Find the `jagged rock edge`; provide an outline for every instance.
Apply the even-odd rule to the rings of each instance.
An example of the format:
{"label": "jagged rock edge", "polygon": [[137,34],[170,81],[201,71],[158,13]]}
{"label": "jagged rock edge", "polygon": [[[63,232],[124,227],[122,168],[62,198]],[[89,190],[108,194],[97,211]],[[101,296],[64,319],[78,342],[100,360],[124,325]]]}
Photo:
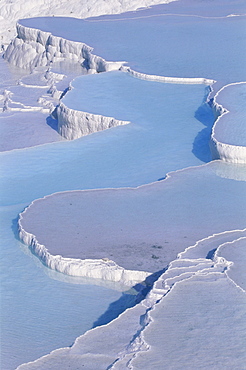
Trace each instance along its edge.
{"label": "jagged rock edge", "polygon": [[[168,285],[169,278],[163,278],[171,269],[174,262],[180,259],[180,257],[178,257],[169,264],[167,269],[154,284],[152,289],[145,300],[140,304],[145,304],[147,308],[144,320],[145,323],[136,335],[133,341],[130,342],[126,349],[122,352],[118,358],[109,369],[114,369],[118,362],[122,360],[126,357],[132,356],[128,360],[128,367],[126,368],[133,369],[131,362],[136,358],[137,354],[143,351],[147,351],[151,348],[145,340],[144,337],[144,331],[152,321],[151,312],[171,291],[176,285],[188,280],[190,280],[195,276],[199,276],[202,278],[207,277],[211,274],[214,274],[221,278],[224,274],[231,283],[245,293],[246,292],[229,277],[227,272],[233,264],[231,261],[228,261],[223,257],[218,256],[218,252],[224,245],[231,244],[243,239],[246,239],[246,237],[241,237],[232,241],[223,243],[216,248],[216,252],[212,260],[205,259],[203,260],[212,266],[200,269],[196,271],[183,273],[175,277],[184,277],[172,284]],[[203,259],[190,259],[190,262],[199,261]],[[242,230],[233,230],[228,232],[238,231],[242,232],[246,230],[246,228]],[[158,288],[159,283],[162,283],[163,289]],[[202,241],[211,238],[212,236],[208,237],[200,240]],[[199,240],[195,245],[199,245]],[[197,267],[201,264],[198,262]],[[218,233],[213,235],[219,235]]]}
{"label": "jagged rock edge", "polygon": [[133,270],[127,270],[119,266],[113,261],[106,258],[104,259],[85,259],[65,258],[60,255],[52,255],[45,246],[39,243],[35,235],[28,232],[23,228],[22,223],[23,216],[27,210],[33,203],[33,201],[23,212],[19,214],[18,225],[18,232],[20,238],[41,261],[47,267],[56,271],[72,276],[80,276],[105,280],[116,282],[121,282],[129,286],[133,286],[137,283],[142,282],[152,273],[149,272]]}

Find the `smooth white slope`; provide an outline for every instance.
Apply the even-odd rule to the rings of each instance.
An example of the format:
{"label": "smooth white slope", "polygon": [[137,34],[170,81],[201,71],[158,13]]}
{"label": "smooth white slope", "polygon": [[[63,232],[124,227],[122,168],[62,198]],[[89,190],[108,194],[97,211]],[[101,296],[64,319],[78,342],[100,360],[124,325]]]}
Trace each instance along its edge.
{"label": "smooth white slope", "polygon": [[[185,368],[194,370],[201,369],[214,369],[218,370],[243,369],[246,361],[245,352],[246,336],[245,293],[238,289],[220,272],[200,272],[188,279],[176,284],[175,288],[151,311],[150,316],[151,323],[142,334],[148,350],[139,352],[135,358],[131,355],[131,368],[135,370],[155,370],[169,368],[180,370]],[[125,368],[116,364],[115,369]]]}

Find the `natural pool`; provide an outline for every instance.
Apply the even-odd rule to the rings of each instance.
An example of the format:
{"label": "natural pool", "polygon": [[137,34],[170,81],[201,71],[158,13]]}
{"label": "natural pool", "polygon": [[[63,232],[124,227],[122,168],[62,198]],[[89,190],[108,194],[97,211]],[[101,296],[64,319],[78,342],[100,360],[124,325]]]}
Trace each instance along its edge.
{"label": "natural pool", "polygon": [[[79,281],[75,279],[67,279],[56,273],[52,273],[40,264],[16,238],[16,217],[30,202],[53,192],[78,189],[111,188],[130,186],[136,186],[163,179],[168,172],[190,166],[199,165],[211,159],[208,146],[208,141],[213,118],[208,106],[203,104],[208,90],[204,85],[197,86],[166,85],[132,79],[132,83],[118,97],[125,105],[120,107],[114,95],[114,91],[110,91],[106,105],[111,101],[115,103],[114,115],[121,109],[124,115],[132,102],[131,117],[126,115],[125,119],[141,118],[139,122],[79,139],[73,142],[60,142],[22,150],[15,150],[1,154],[2,170],[2,249],[2,307],[7,316],[3,318],[2,334],[6,335],[3,342],[2,369],[12,369],[18,364],[35,359],[55,348],[71,345],[76,337],[92,327],[112,302],[117,302],[110,313],[110,318],[114,317],[114,312],[133,303],[135,291],[123,296],[123,307],[120,287],[95,285],[92,281]],[[129,37],[129,33],[139,34],[139,30],[145,30],[142,20],[107,23],[107,28],[93,22],[82,21],[85,29],[89,30],[88,39],[81,40],[92,44],[99,55],[115,60],[123,58],[130,62],[131,67],[148,73],[183,76],[208,77],[219,79],[219,83],[241,80],[245,77],[241,67],[244,56],[242,45],[243,40],[241,20],[233,19],[212,21],[202,20],[199,24],[201,34],[192,31],[198,27],[197,18],[182,19],[175,16],[164,21],[169,40],[162,34],[164,44],[160,47],[147,38],[144,45],[138,40]],[[105,98],[104,89],[96,88],[96,96],[89,81],[102,76],[86,76],[85,83],[86,104],[93,103],[92,96],[100,114],[105,114],[103,105],[99,107],[100,97]],[[229,178],[232,184],[243,179],[243,167],[237,168],[232,166],[225,172],[223,166],[218,165],[217,171],[220,176]],[[64,21],[70,25],[66,30],[78,31],[78,20],[48,19],[64,30]],[[154,25],[162,27],[161,22],[148,21],[148,33]],[[198,49],[189,41],[191,35],[195,38]],[[116,46],[108,36],[116,34]],[[237,201],[239,205],[242,192],[237,192]],[[168,129],[174,123],[172,138]],[[186,146],[186,150],[182,153],[181,140]],[[134,106],[134,95],[138,101],[138,107]],[[208,37],[200,44],[201,35]],[[124,27],[131,22],[127,34]],[[112,46],[112,50],[104,54],[108,46]],[[177,192],[182,198],[182,186]],[[142,57],[146,49],[148,58]],[[168,58],[162,54],[163,50],[168,54]],[[153,36],[161,33],[154,30]],[[229,194],[229,203],[234,201]],[[162,115],[166,126],[162,126]],[[153,119],[154,127],[148,123]],[[187,32],[180,33],[179,27]],[[145,104],[142,112],[140,103]],[[188,128],[188,136],[183,134]],[[200,187],[201,193],[207,190]],[[140,49],[136,48],[136,43],[140,45]],[[243,209],[239,209],[241,213],[243,219]],[[228,193],[219,195],[227,197]],[[153,108],[147,107],[150,102]],[[233,45],[234,51],[228,47]],[[214,47],[220,45],[219,50]],[[201,209],[203,208],[201,195]],[[228,74],[228,68],[232,73]]]}
{"label": "natural pool", "polygon": [[[152,108],[146,107],[146,114],[149,110],[149,119],[142,112],[140,116],[145,117],[144,121],[126,126],[92,135],[72,142],[63,142],[1,153],[2,173],[1,187],[2,217],[1,224],[3,234],[1,251],[3,268],[2,297],[2,309],[6,316],[3,319],[2,332],[3,338],[2,363],[3,369],[11,369],[18,364],[36,359],[54,349],[72,344],[76,337],[92,327],[94,322],[106,311],[109,304],[120,299],[123,293],[110,287],[93,285],[93,281],[81,284],[66,283],[50,278],[46,268],[25,253],[26,249],[15,237],[17,231],[16,217],[32,200],[57,191],[88,188],[134,186],[153,181],[165,176],[170,169],[203,162],[192,153],[192,141],[204,126],[193,115],[202,102],[206,93],[206,87],[201,85],[195,86],[181,86],[150,83],[152,102]],[[183,141],[183,134],[179,136],[177,128],[174,130],[173,137],[176,141],[173,149],[170,139],[165,138],[169,131],[161,119],[159,108],[166,109],[165,117],[171,114],[178,115],[183,106],[183,117],[179,122],[184,126],[184,130],[189,129],[188,151],[182,156],[183,164],[178,160],[179,155],[170,155],[170,151],[175,153],[179,147],[178,138]],[[121,74],[136,85],[140,84],[140,88],[148,83]],[[173,108],[170,103],[175,99],[175,92],[179,97],[179,103]],[[166,89],[168,93],[169,103],[160,96]],[[152,114],[156,129],[147,123]],[[148,85],[141,91],[143,100],[148,92]],[[133,304],[130,296],[122,305]],[[161,98],[159,102],[154,101],[154,93]],[[205,154],[209,159],[208,143],[207,141]],[[139,107],[135,107],[135,113],[140,112]],[[139,105],[141,102],[141,97],[138,93]],[[193,125],[185,124],[189,120]],[[60,274],[54,274],[57,280]],[[164,145],[165,140],[170,148]],[[67,327],[62,326],[65,320]],[[35,346],[31,345],[35,341]]]}
{"label": "natural pool", "polygon": [[[22,363],[33,360],[48,353],[53,349],[70,345],[74,342],[75,338],[93,327],[94,323],[100,324],[112,319],[129,305],[133,304],[135,297],[135,291],[124,294],[122,290],[129,290],[129,288],[118,285],[108,284],[101,284],[92,280],[69,278],[55,272],[49,271],[15,237],[16,227],[16,215],[23,209],[24,203],[1,207],[1,370],[13,369]],[[108,309],[111,303],[120,300],[118,304],[110,308],[105,317],[100,318]]]}
{"label": "natural pool", "polygon": [[[174,14],[169,9],[175,4],[164,5],[141,11],[128,13],[126,17],[121,15],[101,17],[83,20],[58,17],[37,18],[21,20],[20,24],[27,27],[36,28],[70,40],[83,42],[93,47],[93,53],[100,56],[109,61],[126,61],[128,66],[137,71],[149,74],[174,77],[200,77],[213,79],[219,81],[218,86],[222,86],[231,82],[239,82],[246,79],[244,66],[246,62],[245,57],[245,16],[238,17],[228,16],[232,10],[222,5],[220,13],[214,12],[210,2],[205,7],[210,7],[211,13],[207,16],[203,16],[205,12],[202,3],[200,11],[194,13],[198,16],[184,14],[184,9]],[[243,4],[241,4],[240,15],[245,13]],[[194,14],[191,8],[189,14]],[[226,69],[230,73],[223,73]]]}
{"label": "natural pool", "polygon": [[[138,165],[144,162],[142,158],[147,146],[139,145],[140,156],[134,166],[131,160],[135,148],[131,132],[127,133],[121,132],[119,136],[115,130],[103,132],[71,142],[49,144],[39,147],[2,153],[2,169],[4,173],[2,194],[3,210],[3,217],[1,223],[3,230],[2,246],[3,259],[2,307],[6,315],[2,329],[2,335],[6,335],[4,342],[2,357],[3,365],[5,356],[6,364],[4,368],[9,369],[18,364],[35,359],[55,348],[72,344],[75,338],[86,330],[92,327],[93,323],[106,311],[109,304],[120,299],[122,292],[108,288],[94,285],[92,280],[89,284],[76,285],[51,279],[49,275],[44,274],[46,269],[27,254],[22,252],[26,250],[15,237],[16,229],[16,217],[32,200],[56,191],[100,187],[116,187],[128,185],[133,186],[143,182],[151,182],[166,175],[169,161],[160,160],[158,167],[156,160],[162,146],[162,139],[152,156],[148,156],[147,167]],[[187,151],[188,157],[192,159],[190,164],[202,163],[191,151]],[[204,90],[203,86],[195,86],[201,95],[197,102],[201,100]],[[135,135],[135,140],[140,131],[148,129],[139,127]],[[132,142],[132,154],[129,150],[129,141]],[[195,126],[202,126],[198,121],[194,119]],[[147,141],[152,137],[149,133],[146,137]],[[126,126],[122,129],[130,130],[130,126]],[[127,299],[125,305],[133,302]],[[111,163],[111,170],[107,167]],[[35,346],[30,345],[35,341]],[[187,161],[187,157],[181,158]],[[184,138],[181,134],[180,140]]]}

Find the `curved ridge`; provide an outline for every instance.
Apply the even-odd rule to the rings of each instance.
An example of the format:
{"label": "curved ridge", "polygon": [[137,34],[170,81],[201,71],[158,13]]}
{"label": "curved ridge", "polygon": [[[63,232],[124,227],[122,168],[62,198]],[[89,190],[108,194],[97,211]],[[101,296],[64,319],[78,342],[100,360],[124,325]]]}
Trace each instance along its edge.
{"label": "curved ridge", "polygon": [[211,85],[215,83],[216,81],[214,80],[201,77],[193,78],[185,77],[187,78],[177,77],[170,77],[154,75],[151,75],[135,71],[129,67],[123,66],[120,69],[120,70],[127,73],[136,78],[143,79],[143,80],[160,82],[164,83],[183,84],[200,84]]}
{"label": "curved ridge", "polygon": [[33,201],[19,216],[18,223],[19,237],[41,261],[43,264],[52,269],[65,274],[73,276],[80,276],[92,278],[98,278],[104,280],[110,280],[116,282],[120,281],[127,285],[133,286],[137,283],[144,281],[150,273],[142,271],[127,270],[119,266],[113,261],[106,258],[100,259],[84,259],[66,258],[59,255],[52,255],[44,245],[40,244],[35,235],[28,232],[22,227],[22,222],[23,216],[27,210],[33,203]]}
{"label": "curved ridge", "polygon": [[223,87],[216,94],[213,99],[212,106],[215,116],[215,122],[213,126],[212,131],[210,143],[210,149],[214,160],[215,159],[220,159],[228,162],[237,163],[246,163],[246,146],[232,145],[233,144],[224,143],[220,141],[216,138],[215,130],[218,124],[223,118],[227,114],[231,114],[229,110],[228,110],[220,104],[218,104],[216,100],[221,92],[229,86],[237,85],[241,84],[245,84],[245,82],[241,82],[239,83],[235,83],[229,84]]}
{"label": "curved ridge", "polygon": [[[18,225],[19,237],[46,266],[57,271],[74,276],[84,276],[108,280],[117,281],[123,280],[127,285],[137,282],[144,281],[151,273],[146,271],[128,270],[118,265],[114,261],[107,259],[91,259],[67,258],[60,255],[53,255],[48,251],[47,247],[39,242],[36,236],[25,230],[22,221],[25,214],[34,204],[49,198],[55,197],[56,195],[80,193],[91,193],[99,191],[101,193],[111,190],[115,192],[120,189],[110,189],[75,190],[55,193],[35,200],[19,215]],[[217,233],[197,241],[194,245],[189,246],[182,252],[178,254],[177,259],[210,258],[209,254],[211,250],[215,250],[221,242],[234,240],[236,235],[236,237],[244,235],[246,229],[236,229]],[[202,166],[196,166],[168,173],[162,182],[170,181],[173,175],[180,174],[189,169],[193,171]],[[159,184],[159,180],[152,183],[139,186],[135,188],[127,187],[121,189],[135,191],[139,189],[146,189],[149,185]],[[203,168],[210,164],[204,164]]]}

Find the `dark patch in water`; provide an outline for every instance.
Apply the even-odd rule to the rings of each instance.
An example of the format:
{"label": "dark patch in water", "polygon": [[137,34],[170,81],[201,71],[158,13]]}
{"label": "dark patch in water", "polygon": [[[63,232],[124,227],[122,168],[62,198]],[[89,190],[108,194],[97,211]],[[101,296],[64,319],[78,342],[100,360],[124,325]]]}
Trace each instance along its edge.
{"label": "dark patch in water", "polygon": [[198,133],[193,143],[193,147],[192,152],[197,158],[206,163],[211,161],[212,159],[209,145],[212,129],[214,122],[214,115],[211,108],[208,103],[203,103],[197,110],[195,113],[195,118],[202,123],[206,127]]}
{"label": "dark patch in water", "polygon": [[51,127],[51,128],[57,132],[58,130],[58,120],[53,118],[52,116],[48,116],[46,119],[46,121],[47,125]]}
{"label": "dark patch in water", "polygon": [[129,291],[123,292],[121,297],[116,301],[110,304],[107,310],[94,322],[92,327],[94,328],[98,326],[104,325],[110,322],[119,316],[123,312],[128,308],[132,307],[141,302],[146,296],[152,288],[154,283],[167,269],[167,266],[165,268],[152,274],[146,278],[144,282],[137,284],[130,289],[131,292],[133,289],[136,291],[136,295],[131,294]]}
{"label": "dark patch in water", "polygon": [[206,257],[206,259],[210,259],[213,260],[215,253],[217,249],[216,247],[215,249],[213,249],[210,251],[209,252]]}

